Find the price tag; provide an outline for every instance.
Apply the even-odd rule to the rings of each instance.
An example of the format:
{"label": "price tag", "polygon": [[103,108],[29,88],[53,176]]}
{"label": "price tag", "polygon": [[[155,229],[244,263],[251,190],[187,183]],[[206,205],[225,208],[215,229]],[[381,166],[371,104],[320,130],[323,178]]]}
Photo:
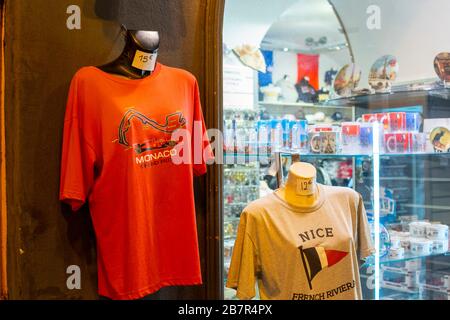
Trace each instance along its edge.
{"label": "price tag", "polygon": [[139,69],[149,71],[153,71],[155,68],[155,66],[157,58],[157,53],[149,53],[138,50],[136,50],[136,53],[133,61],[132,66]]}
{"label": "price tag", "polygon": [[315,187],[314,179],[310,179],[298,178],[297,181],[296,195],[312,195],[314,192],[314,185]]}

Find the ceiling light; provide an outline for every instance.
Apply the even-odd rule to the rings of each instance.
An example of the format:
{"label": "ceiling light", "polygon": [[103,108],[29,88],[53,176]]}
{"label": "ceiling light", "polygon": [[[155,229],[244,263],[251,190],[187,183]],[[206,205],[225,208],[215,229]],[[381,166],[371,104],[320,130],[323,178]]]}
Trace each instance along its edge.
{"label": "ceiling light", "polygon": [[284,48],[283,50],[284,52],[288,52],[290,50],[288,48]]}

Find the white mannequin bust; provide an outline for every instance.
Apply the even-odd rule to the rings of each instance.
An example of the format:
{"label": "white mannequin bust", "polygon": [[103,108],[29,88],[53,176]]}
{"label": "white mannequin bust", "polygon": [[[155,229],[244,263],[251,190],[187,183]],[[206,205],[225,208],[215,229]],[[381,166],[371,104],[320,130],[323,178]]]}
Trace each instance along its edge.
{"label": "white mannequin bust", "polygon": [[286,183],[284,186],[275,191],[278,196],[286,201],[290,205],[298,207],[313,207],[319,202],[319,190],[316,181],[316,170],[314,166],[308,163],[301,162],[297,162],[291,165]]}

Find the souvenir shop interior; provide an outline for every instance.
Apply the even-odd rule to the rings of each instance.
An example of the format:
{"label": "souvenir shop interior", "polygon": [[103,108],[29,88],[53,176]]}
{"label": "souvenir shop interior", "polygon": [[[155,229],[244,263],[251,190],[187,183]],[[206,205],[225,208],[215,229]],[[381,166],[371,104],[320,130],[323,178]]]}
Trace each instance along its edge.
{"label": "souvenir shop interior", "polygon": [[[223,105],[225,156],[223,189],[224,253],[224,285],[227,277],[241,214],[250,203],[274,191],[285,183],[290,165],[299,160],[313,165],[317,171],[317,183],[352,188],[362,196],[376,250],[360,267],[361,285],[364,299],[389,299],[402,300],[419,299],[450,300],[450,259],[448,253],[448,226],[450,222],[450,50],[446,21],[450,6],[448,1],[390,0],[318,0],[248,1],[228,0],[225,6],[223,33]],[[236,299],[236,290],[225,287],[225,299]]]}

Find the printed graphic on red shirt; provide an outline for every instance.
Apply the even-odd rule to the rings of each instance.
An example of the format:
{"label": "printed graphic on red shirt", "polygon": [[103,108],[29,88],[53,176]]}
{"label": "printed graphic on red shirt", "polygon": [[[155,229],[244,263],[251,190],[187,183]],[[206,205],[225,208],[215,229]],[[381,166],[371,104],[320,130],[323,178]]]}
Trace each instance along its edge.
{"label": "printed graphic on red shirt", "polygon": [[[144,167],[160,164],[168,161],[175,151],[173,148],[179,142],[171,140],[173,132],[182,128],[186,128],[186,120],[182,112],[177,112],[162,116],[165,119],[161,123],[148,117],[134,108],[130,108],[125,113],[119,125],[117,142],[128,150],[133,149],[135,153],[135,163]],[[165,159],[165,161],[160,160]]]}

